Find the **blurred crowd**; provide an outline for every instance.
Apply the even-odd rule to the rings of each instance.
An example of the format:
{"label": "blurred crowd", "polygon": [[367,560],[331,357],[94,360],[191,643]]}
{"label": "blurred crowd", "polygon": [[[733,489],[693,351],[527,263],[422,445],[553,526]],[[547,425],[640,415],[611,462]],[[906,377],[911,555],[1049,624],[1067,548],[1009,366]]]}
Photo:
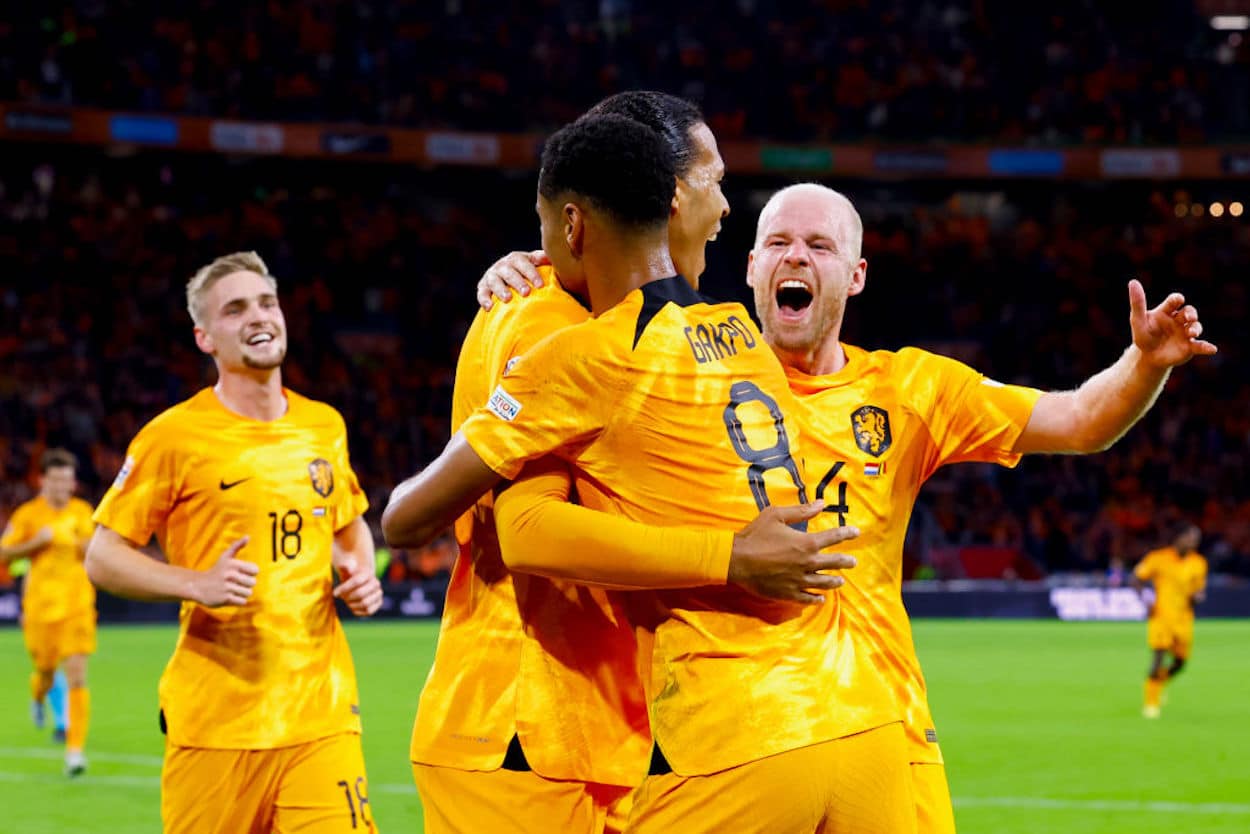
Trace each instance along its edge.
{"label": "blurred crowd", "polygon": [[[475,280],[500,253],[537,244],[532,177],[477,170],[411,171],[388,166],[153,155],[126,157],[9,144],[0,162],[0,447],[0,521],[34,489],[36,456],[47,445],[66,445],[80,455],[84,496],[96,501],[119,467],[127,444],[142,422],[211,381],[211,366],[194,347],[182,289],[194,269],[227,250],[256,249],[276,273],[291,338],[285,380],[292,388],[334,404],[346,417],[354,461],[373,508],[367,517],[375,524],[391,487],[433,457],[446,441],[456,352],[473,314]],[[1250,314],[1250,222],[1175,217],[1175,201],[1194,198],[1127,182],[1109,187],[1025,183],[1002,192],[940,184],[882,185],[840,182],[864,214],[868,289],[850,303],[845,340],[874,349],[916,344],[960,358],[1002,381],[1071,388],[1115,359],[1128,343],[1126,280],[1142,278],[1152,303],[1179,288],[1197,305],[1220,355],[1176,371],[1156,409],[1110,452],[1087,458],[1028,458],[1015,470],[972,465],[945,468],[924,490],[908,539],[909,575],[951,575],[935,555],[974,544],[1013,549],[1029,572],[1116,572],[1159,543],[1172,522],[1185,517],[1201,524],[1214,569],[1250,576],[1250,381],[1245,374]],[[742,276],[757,209],[780,180],[737,181],[728,194],[734,210],[710,251],[704,292],[749,301]],[[446,538],[421,553],[396,553],[386,575],[396,581],[441,573],[456,554]]]}
{"label": "blurred crowd", "polygon": [[701,102],[717,135],[799,141],[884,140],[1001,141],[1015,143],[1194,143],[1250,135],[1250,44],[1240,32],[1216,32],[1193,0],[1165,0],[1145,6],[1077,0],[996,4],[982,0],[688,0],[674,5],[644,0],[546,0],[521,4],[471,0],[245,0],[170,4],[153,0],[51,0],[15,5],[0,20],[0,99],[256,119],[317,120],[504,131],[552,128],[571,119],[605,95],[637,86],[661,88]]}

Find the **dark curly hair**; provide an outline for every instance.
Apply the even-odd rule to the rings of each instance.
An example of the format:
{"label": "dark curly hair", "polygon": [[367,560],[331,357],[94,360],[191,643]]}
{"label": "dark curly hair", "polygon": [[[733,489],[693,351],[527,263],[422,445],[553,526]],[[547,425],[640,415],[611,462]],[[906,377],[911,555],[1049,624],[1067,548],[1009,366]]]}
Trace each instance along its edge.
{"label": "dark curly hair", "polygon": [[620,115],[586,115],[559,130],[548,139],[543,151],[538,186],[539,194],[550,200],[566,194],[579,195],[624,226],[636,229],[650,228],[667,224],[675,189],[675,163],[671,150],[655,131],[636,121]]}

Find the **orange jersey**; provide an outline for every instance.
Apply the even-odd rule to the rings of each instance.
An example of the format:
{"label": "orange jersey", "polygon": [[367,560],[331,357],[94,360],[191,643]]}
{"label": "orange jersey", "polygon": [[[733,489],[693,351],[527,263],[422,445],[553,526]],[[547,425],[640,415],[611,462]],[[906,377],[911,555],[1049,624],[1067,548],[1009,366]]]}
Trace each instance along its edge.
{"label": "orange jersey", "polygon": [[[554,452],[576,465],[576,491],[581,504],[653,525],[741,529],[769,504],[792,505],[808,499],[794,424],[784,418],[796,408],[780,365],[741,304],[711,304],[676,277],[647,284],[595,319],[556,333],[529,354],[502,380],[485,407],[467,420],[460,431],[483,460],[505,478],[514,477],[525,461]],[[899,715],[866,656],[853,645],[836,593],[825,605],[807,606],[764,600],[732,586],[624,594],[639,632],[640,657],[654,738],[677,774],[709,774],[782,751],[846,735],[896,720]]]}
{"label": "orange jersey", "polygon": [[1021,456],[1011,450],[1027,422],[1041,391],[995,383],[957,361],[915,349],[871,352],[844,345],[848,364],[836,374],[813,376],[788,368],[789,383],[801,406],[795,414],[803,432],[806,463],[814,498],[823,498],[827,505],[810,529],[855,525],[862,533],[845,547],[859,560],[855,569],[846,572],[842,592],[850,617],[864,616],[866,629],[851,632],[862,637],[906,715],[912,762],[942,762],[923,679],[901,593],[902,549],[910,515],[920,487],[943,463],[982,461],[1014,466]]}
{"label": "orange jersey", "polygon": [[83,563],[86,545],[94,530],[91,505],[79,498],[73,498],[61,509],[54,508],[40,495],[20,505],[14,512],[0,540],[0,546],[14,546],[33,539],[42,527],[51,527],[53,536],[50,544],[31,555],[31,566],[26,581],[23,603],[23,617],[26,622],[55,622],[95,611],[95,591],[87,576]]}
{"label": "orange jersey", "polygon": [[[518,735],[531,768],[546,778],[634,785],[640,778],[635,761],[648,756],[651,737],[636,726],[646,721],[639,683],[632,666],[633,634],[627,626],[620,626],[603,591],[571,588],[536,577],[510,575],[500,555],[491,495],[484,496],[456,524],[460,549],[446,595],[437,653],[418,706],[410,751],[413,762],[472,770],[493,770],[501,765],[511,738]],[[559,286],[550,267],[543,267],[544,286],[523,299],[478,313],[461,348],[453,400],[453,428],[482,406],[515,360],[550,333],[589,318],[588,310]],[[621,664],[586,663],[574,655],[554,669],[544,658],[545,652],[533,629],[550,630],[554,619],[556,631],[574,632],[593,640],[600,652],[627,640]],[[603,751],[632,750],[633,755],[612,756]],[[560,693],[560,703],[552,704],[553,692]]]}
{"label": "orange jersey", "polygon": [[344,419],[331,407],[285,390],[288,412],[276,421],[255,421],[226,410],[211,389],[205,389],[150,421],[131,442],[122,470],[95,513],[95,520],[140,546],[156,536],[170,564],[198,570],[211,568],[230,544],[247,535],[250,541],[236,555],[260,566],[256,587],[245,606],[210,609],[186,600],[181,607],[179,640],[160,682],[160,704],[167,723],[169,742],[179,746],[230,749],[267,749],[302,743],[342,732],[359,732],[360,724],[355,675],[349,649],[333,603],[331,563],[333,536],[365,512],[367,503],[349,462]]}
{"label": "orange jersey", "polygon": [[1165,619],[1173,621],[1191,621],[1193,617],[1192,597],[1204,589],[1207,575],[1207,561],[1202,555],[1191,551],[1182,556],[1175,547],[1166,547],[1148,553],[1134,569],[1134,574],[1139,580],[1152,582],[1156,596],[1152,619]]}

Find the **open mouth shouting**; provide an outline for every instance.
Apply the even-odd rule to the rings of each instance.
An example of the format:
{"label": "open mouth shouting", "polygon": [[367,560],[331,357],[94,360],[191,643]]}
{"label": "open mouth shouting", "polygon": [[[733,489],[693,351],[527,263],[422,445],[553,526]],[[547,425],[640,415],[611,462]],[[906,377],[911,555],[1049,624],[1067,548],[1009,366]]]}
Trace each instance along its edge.
{"label": "open mouth shouting", "polygon": [[775,295],[779,320],[784,323],[798,323],[805,319],[814,299],[814,295],[809,284],[797,278],[788,278],[779,282]]}

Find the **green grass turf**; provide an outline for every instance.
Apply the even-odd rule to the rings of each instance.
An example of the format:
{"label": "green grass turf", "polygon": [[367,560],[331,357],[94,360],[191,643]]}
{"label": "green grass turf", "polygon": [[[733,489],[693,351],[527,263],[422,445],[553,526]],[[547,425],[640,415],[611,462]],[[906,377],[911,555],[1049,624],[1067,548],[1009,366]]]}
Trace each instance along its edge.
{"label": "green grass turf", "polygon": [[[916,640],[927,672],[962,834],[1152,834],[1227,834],[1250,832],[1250,709],[1250,621],[1200,621],[1193,664],[1171,689],[1162,720],[1150,722],[1140,718],[1140,685],[1147,658],[1143,625],[994,621],[917,621]],[[156,727],[156,681],[174,641],[171,627],[106,627],[92,665],[93,723],[88,747],[90,773],[72,782],[61,776],[60,750],[28,723],[27,660],[17,630],[0,629],[0,665],[8,682],[0,688],[0,834],[84,831],[159,832],[158,778],[162,739]],[[420,832],[420,812],[406,755],[413,710],[432,655],[436,629],[433,623],[368,623],[348,625],[360,679],[372,804],[383,831]]]}

